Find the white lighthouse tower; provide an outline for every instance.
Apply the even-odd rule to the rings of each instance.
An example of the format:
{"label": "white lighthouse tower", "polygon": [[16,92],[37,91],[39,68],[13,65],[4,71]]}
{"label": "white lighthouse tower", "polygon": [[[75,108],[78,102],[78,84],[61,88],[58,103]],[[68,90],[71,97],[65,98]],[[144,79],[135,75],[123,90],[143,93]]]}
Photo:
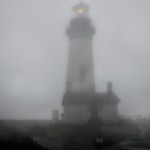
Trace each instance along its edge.
{"label": "white lighthouse tower", "polygon": [[66,84],[67,90],[69,90],[75,93],[92,92],[96,91],[95,90],[93,61],[92,48],[92,39],[95,32],[95,30],[88,15],[89,10],[88,6],[82,3],[81,3],[73,8],[76,16],[72,19],[68,28],[67,29],[67,34],[70,40],[69,55],[68,69],[67,80],[67,86]]}
{"label": "white lighthouse tower", "polygon": [[[69,123],[84,123],[90,120],[115,120],[118,115],[117,109],[117,105],[120,100],[117,97],[113,92],[111,83],[108,84],[108,91],[105,93],[96,93],[95,88],[94,68],[93,61],[93,56],[92,43],[93,37],[95,33],[95,29],[89,16],[89,8],[85,3],[80,3],[73,8],[75,15],[71,20],[66,32],[70,42],[69,49],[68,68],[67,72],[66,91],[64,95],[62,104],[64,109],[63,110],[63,120]],[[111,84],[111,89],[110,87]]]}

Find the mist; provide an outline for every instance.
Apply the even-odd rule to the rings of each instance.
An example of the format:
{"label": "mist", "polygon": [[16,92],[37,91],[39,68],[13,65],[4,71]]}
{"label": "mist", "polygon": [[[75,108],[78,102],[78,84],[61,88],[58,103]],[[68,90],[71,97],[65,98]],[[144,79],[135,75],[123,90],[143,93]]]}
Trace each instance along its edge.
{"label": "mist", "polygon": [[[77,0],[21,0],[1,0],[0,3],[0,64],[0,119],[51,119],[51,110],[56,109],[62,111],[62,107],[61,107],[63,95],[65,91],[67,64],[69,49],[69,40],[65,32],[70,20],[73,16],[72,7],[81,1]],[[119,105],[119,114],[127,116],[150,116],[150,66],[149,68],[150,60],[150,41],[149,43],[150,35],[150,12],[149,8],[150,2],[149,0],[94,0],[84,0],[90,7],[90,16],[96,29],[96,34],[93,40],[93,47],[96,92],[106,91],[106,85],[108,81],[113,81],[113,89],[119,97],[121,101]]]}

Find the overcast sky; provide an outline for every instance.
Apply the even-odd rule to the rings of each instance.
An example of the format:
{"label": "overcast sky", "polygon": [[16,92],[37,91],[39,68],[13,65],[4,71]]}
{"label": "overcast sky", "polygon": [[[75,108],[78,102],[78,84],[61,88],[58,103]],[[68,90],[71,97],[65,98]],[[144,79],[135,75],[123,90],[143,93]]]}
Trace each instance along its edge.
{"label": "overcast sky", "polygon": [[[65,85],[69,42],[65,32],[71,18],[73,16],[72,7],[81,1],[77,0],[0,0],[0,118],[15,119],[41,119],[50,118],[52,109],[61,109],[61,103],[63,94],[65,90]],[[90,16],[96,29],[96,34],[93,41],[93,48],[96,86],[97,92],[106,91],[106,85],[108,81],[112,81],[114,91],[122,101],[119,105],[119,114],[124,115],[131,116],[135,115],[150,116],[150,8],[150,0],[83,0],[91,7]]]}

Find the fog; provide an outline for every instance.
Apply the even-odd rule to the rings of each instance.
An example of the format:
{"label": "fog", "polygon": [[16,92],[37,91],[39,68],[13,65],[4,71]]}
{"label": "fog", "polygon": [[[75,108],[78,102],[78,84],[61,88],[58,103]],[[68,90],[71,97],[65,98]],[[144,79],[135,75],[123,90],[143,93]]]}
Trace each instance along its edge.
{"label": "fog", "polygon": [[[0,3],[0,119],[51,119],[51,110],[56,109],[62,110],[61,105],[63,95],[65,91],[66,78],[69,41],[65,33],[67,27],[71,18],[73,16],[72,7],[81,1],[77,0],[6,0],[1,0]],[[106,86],[108,81],[113,81],[113,90],[118,95],[121,100],[119,107],[119,114],[127,116],[150,116],[150,66],[149,68],[150,62],[150,12],[149,8],[150,4],[150,0],[84,0],[90,7],[90,16],[96,29],[96,34],[93,40],[93,45],[94,63],[96,88],[97,92],[106,91]]]}

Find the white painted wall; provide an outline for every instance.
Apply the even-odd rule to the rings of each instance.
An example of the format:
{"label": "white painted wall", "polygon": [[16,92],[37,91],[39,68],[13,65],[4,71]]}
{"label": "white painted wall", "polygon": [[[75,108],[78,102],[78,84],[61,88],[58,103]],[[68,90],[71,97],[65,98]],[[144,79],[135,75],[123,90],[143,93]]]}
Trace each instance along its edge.
{"label": "white painted wall", "polygon": [[75,123],[80,123],[88,121],[88,120],[90,116],[90,110],[88,106],[89,105],[81,105],[76,104],[72,105],[69,105],[68,108],[68,119],[67,117],[68,121],[68,122]]}
{"label": "white painted wall", "polygon": [[[79,104],[72,104],[67,106],[67,105],[66,103],[64,110],[64,115],[65,113],[64,119],[66,122],[75,123],[83,123],[89,120],[91,115],[91,107],[90,109],[89,105]],[[103,104],[98,106],[98,118],[99,118],[103,121],[116,121],[118,118],[118,111],[117,104]]]}
{"label": "white painted wall", "polygon": [[118,117],[118,111],[117,104],[101,104],[103,105],[99,105],[98,113],[98,117],[102,119],[103,120],[109,121],[113,121],[117,119]]}
{"label": "white painted wall", "polygon": [[[88,92],[95,88],[94,73],[93,61],[92,46],[92,40],[87,38],[81,37],[77,37],[79,38],[75,38],[70,41],[69,55],[67,77],[67,82],[71,83],[71,91],[74,92]],[[83,65],[86,69],[86,74],[83,80],[81,82],[80,78],[81,70],[80,70]]]}

